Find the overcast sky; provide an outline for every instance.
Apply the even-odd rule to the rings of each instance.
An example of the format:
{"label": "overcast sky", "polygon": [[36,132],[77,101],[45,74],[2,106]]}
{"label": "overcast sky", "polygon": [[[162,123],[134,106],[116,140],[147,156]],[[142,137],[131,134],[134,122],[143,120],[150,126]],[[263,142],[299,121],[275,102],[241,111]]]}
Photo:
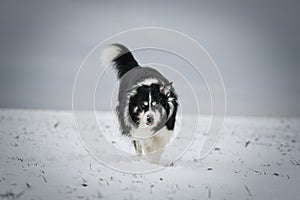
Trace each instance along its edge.
{"label": "overcast sky", "polygon": [[300,1],[263,1],[259,0],[251,1],[221,1],[149,1],[145,2],[139,1],[7,1],[0,1],[0,107],[7,108],[66,109],[71,109],[72,88],[77,70],[85,57],[93,47],[108,37],[121,31],[133,28],[151,26],[170,28],[184,33],[195,39],[206,48],[218,66],[222,74],[227,92],[228,108],[229,115],[289,116],[300,116],[300,54]]}

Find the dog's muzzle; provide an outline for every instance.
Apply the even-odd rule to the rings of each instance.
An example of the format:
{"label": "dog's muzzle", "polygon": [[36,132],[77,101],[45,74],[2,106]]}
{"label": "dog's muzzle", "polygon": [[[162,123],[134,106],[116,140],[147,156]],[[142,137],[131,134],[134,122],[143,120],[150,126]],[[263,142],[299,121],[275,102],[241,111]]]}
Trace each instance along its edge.
{"label": "dog's muzzle", "polygon": [[154,123],[154,115],[150,113],[146,115],[146,123],[148,126],[152,126]]}

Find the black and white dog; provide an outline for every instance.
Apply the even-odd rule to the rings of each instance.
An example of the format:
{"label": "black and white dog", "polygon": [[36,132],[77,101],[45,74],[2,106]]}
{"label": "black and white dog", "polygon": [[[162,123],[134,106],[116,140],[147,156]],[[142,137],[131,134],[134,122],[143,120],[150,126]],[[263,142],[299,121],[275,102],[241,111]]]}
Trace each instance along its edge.
{"label": "black and white dog", "polygon": [[159,162],[165,146],[167,145],[174,129],[178,105],[177,96],[172,85],[166,78],[155,69],[148,67],[140,67],[130,51],[123,45],[118,44],[112,44],[105,48],[102,53],[101,60],[102,64],[106,66],[112,63],[115,67],[120,84],[118,98],[118,105],[116,108],[122,134],[130,137],[138,156],[144,153],[150,158],[150,162],[155,163]]}

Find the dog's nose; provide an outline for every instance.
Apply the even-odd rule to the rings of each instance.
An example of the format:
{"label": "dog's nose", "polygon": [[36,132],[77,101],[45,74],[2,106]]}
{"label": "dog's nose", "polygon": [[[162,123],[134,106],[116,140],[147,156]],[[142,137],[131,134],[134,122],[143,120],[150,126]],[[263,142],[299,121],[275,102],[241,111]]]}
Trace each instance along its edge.
{"label": "dog's nose", "polygon": [[154,121],[154,116],[149,114],[149,116],[148,114],[146,119],[148,124],[152,124]]}

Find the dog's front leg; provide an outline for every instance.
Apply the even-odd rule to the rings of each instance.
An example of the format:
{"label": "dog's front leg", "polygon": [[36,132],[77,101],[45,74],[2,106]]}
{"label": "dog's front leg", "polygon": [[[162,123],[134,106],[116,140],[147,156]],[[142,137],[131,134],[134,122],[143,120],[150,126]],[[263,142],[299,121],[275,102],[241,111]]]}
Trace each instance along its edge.
{"label": "dog's front leg", "polygon": [[134,146],[136,153],[138,156],[142,156],[142,147],[139,141],[137,140],[132,140],[132,142]]}

